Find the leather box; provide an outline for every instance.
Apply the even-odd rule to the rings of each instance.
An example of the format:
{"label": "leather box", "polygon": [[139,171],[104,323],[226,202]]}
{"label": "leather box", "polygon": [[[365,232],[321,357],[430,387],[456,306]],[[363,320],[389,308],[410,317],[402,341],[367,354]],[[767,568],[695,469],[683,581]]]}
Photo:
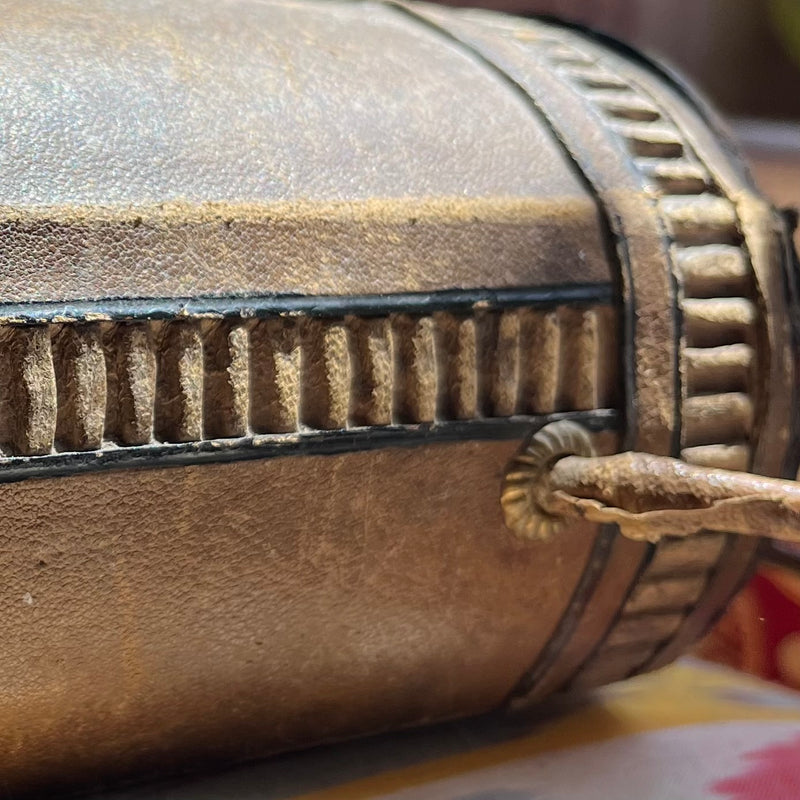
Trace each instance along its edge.
{"label": "leather box", "polygon": [[46,1],[3,4],[0,206],[0,465],[3,643],[0,653],[0,783],[13,795],[248,758],[327,740],[465,715],[611,681],[667,663],[709,627],[751,569],[759,541],[718,532],[653,544],[622,539],[614,527],[578,522],[545,541],[525,540],[505,527],[499,498],[504,469],[528,434],[557,419],[575,420],[590,430],[600,453],[629,449],[773,476],[794,474],[794,358],[786,308],[791,292],[783,221],[759,195],[712,114],[670,74],[618,44],[553,23],[399,3]]}

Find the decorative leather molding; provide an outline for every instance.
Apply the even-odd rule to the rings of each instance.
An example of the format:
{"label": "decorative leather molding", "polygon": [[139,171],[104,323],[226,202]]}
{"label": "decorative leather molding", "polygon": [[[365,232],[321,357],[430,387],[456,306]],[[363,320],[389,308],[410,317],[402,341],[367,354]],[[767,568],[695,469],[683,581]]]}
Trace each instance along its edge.
{"label": "decorative leather molding", "polygon": [[[100,463],[123,465],[128,460],[101,454],[137,447],[137,461],[170,448],[185,462],[194,454],[208,459],[214,452],[254,456],[254,450],[301,439],[319,441],[321,434],[339,434],[335,445],[342,448],[344,432],[351,450],[367,444],[377,429],[395,432],[377,440],[391,443],[416,430],[470,437],[469,423],[479,423],[480,436],[504,436],[497,423],[512,421],[517,432],[522,421],[616,407],[617,362],[616,321],[608,285],[388,296],[377,298],[264,298],[83,304],[70,308],[27,307],[1,309],[0,355],[2,390],[0,440],[5,460],[73,453],[96,453]],[[62,456],[57,461],[66,470],[70,461]]]}
{"label": "decorative leather molding", "polygon": [[[572,44],[570,33],[549,46],[548,58],[553,67],[618,136],[642,176],[646,190],[654,196],[669,242],[683,330],[679,348],[681,384],[680,456],[691,464],[745,470],[751,467],[754,408],[758,402],[757,341],[761,322],[756,299],[755,278],[733,200],[725,196],[707,164],[703,162],[678,124],[651,94],[606,64],[589,43]],[[657,546],[607,635],[571,682],[575,688],[621,679],[640,670],[680,630],[693,604],[707,588],[715,569],[726,552],[726,535],[707,532],[690,540],[666,540]]]}
{"label": "decorative leather molding", "polygon": [[[764,329],[754,301],[755,279],[733,195],[728,196],[708,159],[703,159],[667,100],[645,88],[628,60],[565,27],[536,21],[504,20],[468,10],[452,17],[423,7],[403,6],[492,66],[530,99],[584,176],[608,227],[610,257],[618,259],[624,300],[622,314],[625,391],[624,446],[649,452],[685,457],[699,464],[751,464],[753,406],[756,332]],[[510,696],[538,697],[569,684],[585,686],[622,678],[646,668],[655,654],[661,654],[694,623],[693,610],[699,595],[712,596],[718,609],[731,595],[730,576],[744,574],[754,546],[721,534],[708,534],[709,548],[683,541],[615,548],[613,527],[600,532],[597,547],[549,646]],[[604,566],[624,549],[625,569],[630,569],[629,596],[618,613],[595,632],[583,631],[583,644],[560,661],[565,643],[575,634],[585,609],[608,582]],[[668,551],[671,574],[659,567],[661,551]]]}
{"label": "decorative leather molding", "polygon": [[759,313],[755,300],[755,280],[743,239],[734,201],[725,197],[707,165],[700,160],[683,131],[654,98],[633,82],[603,66],[602,58],[562,40],[551,47],[549,57],[554,67],[619,136],[656,199],[671,248],[683,320],[680,369],[683,382],[681,457],[692,464],[747,470],[751,459],[751,442],[756,370],[756,344]]}

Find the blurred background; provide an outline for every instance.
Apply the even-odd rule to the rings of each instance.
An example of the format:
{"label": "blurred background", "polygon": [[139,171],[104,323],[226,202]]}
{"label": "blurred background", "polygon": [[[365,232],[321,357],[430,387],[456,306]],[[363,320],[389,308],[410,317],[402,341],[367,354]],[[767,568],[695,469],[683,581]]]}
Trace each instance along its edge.
{"label": "blurred background", "polygon": [[[573,21],[626,41],[681,72],[721,111],[744,151],[759,184],[778,207],[800,207],[800,0],[439,0],[447,5],[470,5],[523,14],[547,14]],[[800,690],[800,551],[794,552],[783,565],[763,566],[733,603],[729,611],[697,649],[700,655]],[[800,234],[795,234],[795,242],[800,249]]]}

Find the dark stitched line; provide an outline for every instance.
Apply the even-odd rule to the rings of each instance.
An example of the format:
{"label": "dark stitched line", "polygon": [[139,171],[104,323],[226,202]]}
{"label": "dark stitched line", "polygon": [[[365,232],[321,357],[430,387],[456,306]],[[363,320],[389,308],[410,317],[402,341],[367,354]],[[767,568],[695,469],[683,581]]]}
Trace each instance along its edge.
{"label": "dark stitched line", "polygon": [[176,467],[202,463],[215,463],[288,456],[329,455],[394,447],[413,447],[430,444],[466,441],[499,441],[520,439],[548,423],[563,419],[573,420],[596,432],[616,430],[619,424],[619,413],[612,408],[583,412],[563,412],[545,415],[459,421],[300,433],[256,435],[237,439],[202,440],[198,442],[121,447],[95,451],[60,453],[38,456],[15,456],[0,460],[0,484],[35,478],[52,478],[111,469]]}
{"label": "dark stitched line", "polygon": [[587,563],[557,629],[548,641],[537,661],[520,680],[511,693],[507,702],[529,693],[544,676],[574,633],[584,613],[595,588],[606,567],[613,542],[617,535],[616,526],[604,525],[596,538]]}
{"label": "dark stitched line", "polygon": [[[705,607],[695,606],[684,618],[677,630],[663,641],[659,643],[655,651],[642,662],[630,670],[624,677],[629,677],[640,672],[647,672],[663,657],[663,653],[681,640],[681,636],[687,625],[691,625],[698,614],[704,613]],[[711,570],[704,591],[704,595],[713,592],[716,579],[727,572],[728,561],[736,556],[736,549],[743,544],[735,534],[727,534],[724,547],[717,561]],[[734,597],[749,581],[759,560],[760,552],[760,547],[756,545],[747,560],[747,565],[737,581],[729,597]],[[703,635],[711,629],[727,610],[727,603],[720,603],[715,612],[709,618],[699,635]],[[679,654],[680,650],[674,654]]]}
{"label": "dark stitched line", "polygon": [[[629,448],[632,444],[637,426],[637,410],[634,403],[636,388],[634,363],[635,305],[633,278],[624,231],[623,221],[606,206],[598,190],[591,181],[559,130],[546,112],[523,86],[473,44],[460,39],[457,35],[421,16],[411,9],[390,0],[388,5],[455,44],[485,66],[524,100],[549,131],[595,203],[601,221],[609,264],[617,267],[615,276],[619,285],[624,274],[629,290],[621,306],[622,344],[622,372],[625,389],[624,405],[626,421],[623,442]],[[529,677],[543,675],[556,661],[566,642],[578,623],[579,617],[570,617],[574,610],[585,609],[605,570],[614,537],[618,535],[614,526],[604,526],[598,533],[591,559],[580,580],[567,609],[557,624],[549,646],[544,649],[523,679],[529,690],[534,686]],[[642,570],[649,564],[654,548],[650,545],[643,560]],[[622,285],[617,286],[617,297],[623,296]]]}
{"label": "dark stitched line", "polygon": [[122,321],[234,317],[253,318],[287,315],[303,315],[317,317],[343,317],[349,315],[365,317],[379,317],[394,313],[429,314],[438,311],[470,312],[476,309],[501,309],[519,307],[546,309],[562,306],[611,305],[615,298],[615,288],[609,283],[578,283],[528,287],[491,289],[485,288],[446,290],[431,292],[342,296],[270,295],[231,297],[109,299],[63,303],[0,304],[0,324],[39,324],[52,322],[109,320]]}

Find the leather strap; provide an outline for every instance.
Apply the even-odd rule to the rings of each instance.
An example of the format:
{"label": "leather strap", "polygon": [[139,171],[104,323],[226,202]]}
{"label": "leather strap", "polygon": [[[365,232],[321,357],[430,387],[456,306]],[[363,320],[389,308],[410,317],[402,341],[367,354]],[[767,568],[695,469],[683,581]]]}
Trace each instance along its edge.
{"label": "leather strap", "polygon": [[533,436],[506,476],[502,500],[508,526],[524,536],[543,537],[560,528],[567,519],[580,518],[600,524],[616,524],[623,535],[632,539],[656,542],[666,536],[684,537],[707,531],[736,532],[744,535],[800,542],[800,483],[723,469],[696,466],[668,457],[632,452],[600,457],[594,455],[587,432],[575,423],[560,421],[547,426]]}

